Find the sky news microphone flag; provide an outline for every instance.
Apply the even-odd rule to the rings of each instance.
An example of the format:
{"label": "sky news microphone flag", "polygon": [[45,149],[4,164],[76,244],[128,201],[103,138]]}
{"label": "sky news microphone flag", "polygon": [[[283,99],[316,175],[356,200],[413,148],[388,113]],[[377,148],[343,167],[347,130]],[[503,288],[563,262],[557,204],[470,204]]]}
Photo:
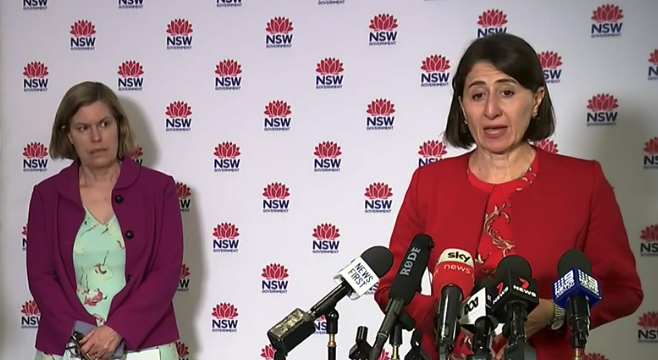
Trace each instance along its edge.
{"label": "sky news microphone flag", "polygon": [[[59,101],[70,86],[84,80],[100,80],[117,91],[137,131],[139,146],[133,160],[175,176],[185,228],[185,257],[175,304],[181,336],[178,346],[180,360],[217,358],[273,360],[266,331],[295,307],[306,309],[336,285],[332,278],[353,256],[374,245],[386,245],[414,168],[465,152],[441,143],[452,92],[450,84],[460,55],[473,39],[502,31],[525,37],[538,51],[557,114],[557,134],[537,146],[562,154],[598,160],[615,190],[643,282],[650,285],[658,271],[658,194],[655,187],[658,168],[658,42],[655,37],[658,1],[469,1],[294,0],[282,1],[232,0],[175,1],[171,0],[15,0],[0,2],[0,88],[0,284],[4,293],[0,308],[0,359],[31,359],[40,313],[28,290],[24,273],[25,228],[31,187],[69,164],[48,159],[51,125]],[[646,286],[644,303],[635,315],[591,331],[586,350],[602,355],[597,360],[652,358],[658,349],[658,288]],[[346,359],[358,326],[369,326],[371,340],[384,316],[372,299],[372,289],[356,301],[341,301],[337,356]],[[314,359],[326,355],[325,321],[317,320],[314,335],[292,353],[290,359]],[[401,354],[409,350],[409,333],[405,333]],[[391,347],[386,343],[382,360],[390,358]],[[423,283],[423,294],[431,293],[427,276]]]}

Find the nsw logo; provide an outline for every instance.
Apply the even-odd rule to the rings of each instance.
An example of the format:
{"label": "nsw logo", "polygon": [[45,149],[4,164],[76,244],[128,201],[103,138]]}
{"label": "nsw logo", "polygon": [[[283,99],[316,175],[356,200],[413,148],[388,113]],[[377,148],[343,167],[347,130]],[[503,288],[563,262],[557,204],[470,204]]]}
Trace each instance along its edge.
{"label": "nsw logo", "polygon": [[71,27],[70,33],[72,36],[70,39],[70,50],[95,50],[95,45],[96,38],[94,35],[96,34],[95,27],[90,21],[84,20],[79,20],[74,23]]}
{"label": "nsw logo", "polygon": [[48,80],[47,76],[49,75],[47,66],[41,62],[35,61],[37,62],[31,62],[26,65],[23,72],[24,77],[23,82],[23,92],[44,92],[48,90]]}
{"label": "nsw logo", "polygon": [[638,325],[638,335],[637,335],[639,343],[658,343],[658,312],[654,311],[645,313],[639,318]]}
{"label": "nsw logo", "polygon": [[386,183],[376,182],[368,186],[366,189],[365,195],[366,199],[364,205],[365,213],[390,213],[392,206],[392,200],[390,199],[393,195],[392,190]]}
{"label": "nsw logo", "polygon": [[591,26],[591,38],[614,37],[621,36],[621,32],[623,23],[620,21],[623,17],[622,10],[617,5],[608,4],[597,7],[593,12],[591,19],[593,22]]}
{"label": "nsw logo", "polygon": [[232,333],[238,331],[238,310],[233,304],[227,303],[221,303],[216,305],[213,309],[212,314],[213,319],[211,324],[212,332],[221,332],[225,333],[228,332]]}
{"label": "nsw logo", "polygon": [[379,14],[369,21],[370,23],[369,27],[371,30],[369,34],[369,46],[390,45],[395,45],[398,33],[397,28],[398,28],[397,19],[389,14]]}
{"label": "nsw logo", "polygon": [[181,101],[177,101],[169,104],[166,109],[165,113],[167,117],[165,123],[165,131],[169,132],[172,131],[180,132],[181,131],[191,131],[191,125],[192,120],[191,116],[192,114],[191,107],[185,102]]}
{"label": "nsw logo", "polygon": [[267,23],[266,28],[267,35],[265,40],[266,48],[288,48],[292,47],[293,37],[292,31],[294,30],[291,22],[288,18],[282,17],[274,17]]}
{"label": "nsw logo", "polygon": [[605,356],[603,355],[598,353],[587,353],[583,355],[583,360],[610,360]]}
{"label": "nsw logo", "polygon": [[184,343],[180,341],[176,341],[176,343],[175,343],[178,356],[178,360],[189,360],[189,355],[190,355],[188,346]]}
{"label": "nsw logo", "polygon": [[319,335],[323,335],[327,334],[327,326],[326,317],[327,316],[323,315],[316,319],[314,323],[315,329],[315,333],[313,334]]}
{"label": "nsw logo", "polygon": [[650,64],[648,68],[648,80],[658,80],[658,49],[654,49],[650,54],[649,60],[648,60]]}
{"label": "nsw logo", "polygon": [[421,74],[421,87],[447,86],[450,78],[449,72],[447,72],[450,68],[450,64],[448,59],[442,55],[436,54],[428,57],[422,62],[421,69],[423,71]]}
{"label": "nsw logo", "polygon": [[191,190],[189,186],[181,182],[176,182],[176,189],[179,201],[180,208],[181,212],[189,212],[191,204]]}
{"label": "nsw logo", "polygon": [[47,6],[48,0],[23,0],[23,10],[47,10]]}
{"label": "nsw logo", "polygon": [[242,0],[216,0],[216,7],[219,8],[230,8],[241,7],[242,5]]}
{"label": "nsw logo", "polygon": [[317,64],[316,73],[316,89],[341,89],[343,85],[343,64],[337,58],[324,58]]}
{"label": "nsw logo", "polygon": [[558,53],[551,51],[546,51],[538,54],[539,60],[543,70],[544,76],[546,83],[559,83],[561,79],[561,72],[562,60]]}
{"label": "nsw logo", "polygon": [[21,305],[21,329],[37,329],[39,325],[40,317],[40,312],[39,308],[34,300],[30,300]]}
{"label": "nsw logo", "polygon": [[596,125],[616,125],[616,121],[618,113],[616,110],[618,107],[617,99],[613,96],[609,94],[597,94],[591,98],[588,102],[587,108],[589,111],[587,115],[587,126]]}
{"label": "nsw logo", "polygon": [[228,59],[220,61],[216,66],[215,73],[215,91],[230,90],[240,90],[241,86],[242,77],[238,75],[242,74],[241,65],[235,60]]}
{"label": "nsw logo", "polygon": [[275,351],[274,347],[270,344],[261,349],[261,355],[259,356],[265,360],[274,360],[275,352]]}
{"label": "nsw logo", "polygon": [[239,172],[240,168],[240,162],[242,161],[238,158],[241,154],[240,149],[237,145],[231,142],[224,142],[215,147],[214,156],[218,158],[215,159],[213,164],[215,172]]}
{"label": "nsw logo", "polygon": [[167,25],[167,29],[166,48],[169,50],[188,50],[192,48],[192,43],[193,37],[191,34],[193,33],[192,24],[188,20],[182,19],[174,19]]}
{"label": "nsw logo", "polygon": [[239,235],[240,237],[239,230],[234,224],[228,223],[222,223],[216,225],[213,230],[213,237],[212,248],[213,252],[218,253],[237,253],[239,250],[239,242],[240,244]]}
{"label": "nsw logo", "polygon": [[532,143],[534,146],[542,150],[553,153],[558,153],[558,146],[554,141],[546,139],[538,141]]}
{"label": "nsw logo", "polygon": [[125,61],[119,66],[118,73],[119,76],[118,81],[118,91],[142,91],[143,81],[142,75],[144,74],[143,67],[139,62],[131,60]]}
{"label": "nsw logo", "polygon": [[341,160],[338,156],[342,155],[341,148],[337,143],[329,141],[319,143],[315,148],[314,155],[317,157],[314,161],[314,172],[340,172]]}
{"label": "nsw logo", "polygon": [[189,289],[189,284],[190,280],[189,278],[190,274],[189,267],[185,265],[187,264],[182,264],[181,266],[181,270],[179,282],[178,289],[177,291],[182,292],[187,292]]}
{"label": "nsw logo", "polygon": [[640,245],[640,252],[641,256],[658,256],[658,225],[651,225],[643,229],[640,237],[643,241]]}
{"label": "nsw logo", "polygon": [[419,167],[441,160],[442,157],[447,154],[446,147],[443,142],[435,140],[431,140],[425,142],[419,146],[418,154],[421,156],[418,159],[418,167]]}
{"label": "nsw logo", "polygon": [[340,236],[339,229],[335,225],[328,223],[320,224],[315,227],[312,235],[315,239],[312,244],[312,252],[315,254],[338,254],[340,242],[338,239]]}
{"label": "nsw logo", "polygon": [[27,223],[24,227],[23,225],[22,233],[22,237],[21,241],[22,245],[22,250],[25,251],[27,247]]}
{"label": "nsw logo", "polygon": [[289,213],[289,202],[288,198],[290,195],[289,190],[285,184],[275,182],[267,185],[264,189],[263,195],[265,198],[262,205],[264,213]]}
{"label": "nsw logo", "polygon": [[270,101],[266,107],[264,113],[266,116],[264,119],[264,131],[289,131],[291,122],[291,108],[287,102],[280,100]]}
{"label": "nsw logo", "polygon": [[121,9],[142,9],[143,7],[143,0],[118,0],[118,8]]}
{"label": "nsw logo", "polygon": [[130,156],[132,160],[141,165],[143,164],[143,160],[142,156],[144,155],[143,152],[143,150],[141,146],[137,145],[131,156]]}
{"label": "nsw logo", "polygon": [[377,290],[378,290],[379,282],[378,282],[365,293],[369,295],[374,295]]}
{"label": "nsw logo", "polygon": [[643,160],[644,169],[658,169],[658,137],[654,137],[645,143],[644,150],[645,154]]}
{"label": "nsw logo", "polygon": [[278,264],[274,263],[266,266],[263,270],[261,275],[263,279],[261,283],[261,289],[262,293],[266,294],[275,293],[283,294],[287,293],[288,289],[288,285],[289,281],[285,279],[289,277],[288,271],[285,266]]}
{"label": "nsw logo", "polygon": [[366,130],[393,130],[394,126],[395,118],[394,114],[395,110],[394,104],[390,101],[386,99],[378,99],[372,101],[368,106],[366,112],[368,115],[366,118]]}
{"label": "nsw logo", "polygon": [[26,145],[23,150],[23,172],[46,172],[48,165],[48,159],[46,158],[48,155],[47,147],[39,142],[33,142]]}
{"label": "nsw logo", "polygon": [[477,33],[477,38],[481,38],[490,35],[500,33],[506,33],[507,29],[504,25],[508,23],[506,14],[501,11],[497,9],[492,9],[484,11],[479,17],[477,23],[479,26]]}

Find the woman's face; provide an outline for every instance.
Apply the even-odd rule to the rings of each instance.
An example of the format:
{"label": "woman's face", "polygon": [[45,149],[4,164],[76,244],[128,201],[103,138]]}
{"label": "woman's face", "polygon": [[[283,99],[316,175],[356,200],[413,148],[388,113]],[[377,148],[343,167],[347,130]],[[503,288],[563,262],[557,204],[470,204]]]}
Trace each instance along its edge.
{"label": "woman's face", "polygon": [[117,160],[118,146],[118,125],[109,108],[104,102],[99,101],[80,108],[72,118],[68,138],[75,148],[78,156],[83,165],[96,168],[108,166]]}
{"label": "woman's face", "polygon": [[489,152],[499,154],[505,153],[521,142],[532,118],[537,112],[544,94],[544,89],[540,88],[534,93],[520,85],[516,80],[487,63],[477,63],[471,70],[466,79],[464,92],[460,100],[463,112],[466,119],[468,128],[478,147]]}

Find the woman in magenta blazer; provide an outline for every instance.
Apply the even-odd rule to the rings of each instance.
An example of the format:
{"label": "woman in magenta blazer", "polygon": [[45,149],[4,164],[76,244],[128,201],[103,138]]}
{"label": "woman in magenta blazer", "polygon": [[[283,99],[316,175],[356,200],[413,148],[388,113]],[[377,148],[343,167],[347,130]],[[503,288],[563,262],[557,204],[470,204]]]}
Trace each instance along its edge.
{"label": "woman in magenta blazer", "polygon": [[[511,34],[496,34],[474,41],[462,57],[452,81],[454,93],[445,131],[445,141],[452,146],[467,149],[475,145],[475,149],[463,155],[447,159],[419,168],[414,172],[396,221],[390,244],[395,261],[393,268],[398,268],[413,237],[419,233],[426,233],[435,240],[428,268],[432,272],[440,254],[447,248],[463,249],[474,255],[476,280],[493,276],[497,265],[506,255],[520,255],[529,262],[539,286],[540,305],[527,316],[526,332],[539,360],[570,359],[572,352],[565,325],[565,311],[552,302],[552,283],[557,280],[557,263],[563,253],[573,248],[583,250],[592,263],[592,276],[599,280],[604,297],[591,311],[591,329],[635,313],[643,299],[643,293],[621,214],[613,191],[597,161],[583,160],[544,151],[530,144],[550,137],[554,130],[554,117],[551,101],[537,54],[527,42]],[[416,319],[416,328],[424,334],[422,345],[434,360],[438,358],[434,343],[434,311],[437,301],[435,297],[417,294],[406,310]],[[394,271],[381,279],[375,299],[383,310],[386,305]],[[493,349],[497,359],[502,359],[506,338],[496,338]],[[454,358],[461,359],[473,352],[462,346],[454,352]]]}
{"label": "woman in magenta blazer", "polygon": [[37,359],[62,359],[77,321],[89,324],[94,328],[82,341],[82,350],[93,359],[108,360],[119,346],[124,346],[129,355],[134,350],[159,352],[161,359],[179,359],[174,344],[179,337],[172,301],[177,289],[183,253],[183,230],[175,184],[172,177],[139,165],[129,157],[136,147],[128,119],[116,95],[104,84],[93,82],[83,82],[72,87],[62,99],[54,121],[49,153],[53,159],[71,159],[71,165],[35,186],[30,201],[27,234],[27,273],[30,290],[41,312],[41,318],[36,340]]}

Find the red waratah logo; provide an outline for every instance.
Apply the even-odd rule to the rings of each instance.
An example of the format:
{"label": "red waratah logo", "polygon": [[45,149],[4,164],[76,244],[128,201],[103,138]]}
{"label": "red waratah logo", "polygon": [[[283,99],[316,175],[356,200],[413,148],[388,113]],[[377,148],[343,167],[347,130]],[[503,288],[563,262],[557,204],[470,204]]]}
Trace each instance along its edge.
{"label": "red waratah logo", "polygon": [[192,24],[188,20],[184,19],[176,19],[171,21],[167,26],[167,30],[166,31],[168,35],[166,41],[166,48],[170,50],[188,49],[192,49],[192,42],[193,38],[191,34],[193,33]]}
{"label": "red waratah logo", "polygon": [[640,237],[643,241],[640,246],[640,252],[641,256],[658,256],[658,225],[651,225],[643,229]]}
{"label": "red waratah logo", "polygon": [[373,294],[377,291],[379,284],[380,283],[376,283],[376,284],[372,286],[372,288],[367,291],[366,294],[371,295],[375,295]]}
{"label": "red waratah logo", "polygon": [[338,89],[342,88],[343,79],[344,75],[342,75],[344,70],[343,65],[337,58],[325,58],[318,63],[316,69],[316,89]]}
{"label": "red waratah logo", "polygon": [[339,230],[335,225],[327,223],[323,224],[320,224],[315,227],[312,235],[315,239],[313,242],[312,249],[313,253],[318,254],[334,254],[338,253],[340,242],[338,239],[340,237]]}
{"label": "red waratah logo", "polygon": [[188,356],[190,355],[188,345],[187,347],[185,343],[178,341],[176,341],[176,348],[179,360],[180,359],[184,359]]}
{"label": "red waratah logo", "polygon": [[477,37],[479,38],[498,33],[502,32],[506,32],[507,28],[503,26],[507,24],[507,18],[506,14],[499,10],[495,9],[491,9],[483,12],[479,17],[477,23],[479,27],[477,31]]}
{"label": "red waratah logo", "polygon": [[539,149],[549,152],[554,153],[559,153],[557,144],[554,141],[546,139],[545,140],[541,140],[533,143],[534,146]]}
{"label": "red waratah logo", "polygon": [[96,38],[95,36],[96,32],[95,27],[90,21],[84,20],[79,20],[74,23],[71,27],[70,34],[72,35],[70,39],[70,50],[95,50],[95,45]]}
{"label": "red waratah logo", "polygon": [[588,354],[584,354],[583,360],[609,360],[608,358],[601,354],[597,353],[586,353]]}
{"label": "red waratah logo", "polygon": [[118,71],[118,91],[142,91],[143,81],[142,75],[144,74],[143,67],[140,63],[136,61],[131,60],[129,61],[125,61],[119,66]]}
{"label": "red waratah logo", "polygon": [[38,142],[33,142],[26,145],[23,150],[23,172],[43,172],[47,171],[48,161],[47,157],[49,154],[46,146]]}
{"label": "red waratah logo", "polygon": [[398,26],[396,18],[389,14],[379,14],[370,20],[369,44],[372,46],[385,45],[395,45],[398,32],[397,31]]}
{"label": "red waratah logo", "polygon": [[314,172],[339,172],[340,170],[341,161],[338,157],[342,155],[341,148],[337,143],[329,141],[318,143],[313,154],[317,157],[314,161]]}
{"label": "red waratah logo", "polygon": [[238,237],[240,236],[239,230],[234,224],[228,223],[220,223],[222,224],[217,224],[213,230],[213,252],[220,253],[234,253],[238,252],[239,248],[239,241]]}
{"label": "red waratah logo", "polygon": [[436,54],[427,57],[422,61],[421,68],[422,71],[421,76],[421,87],[447,86],[451,74],[447,71],[450,69],[450,61],[443,55]]}
{"label": "red waratah logo", "polygon": [[396,112],[394,104],[390,100],[384,99],[375,99],[368,106],[366,112],[368,114],[366,118],[366,130],[391,130],[394,128],[395,116],[392,115]]}
{"label": "red waratah logo", "polygon": [[212,332],[237,332],[238,326],[238,310],[233,304],[227,303],[220,303],[213,308],[212,315],[214,319],[212,321]]}
{"label": "red waratah logo", "polygon": [[393,195],[392,190],[386,183],[376,182],[370,185],[366,188],[365,195],[366,198],[364,207],[366,213],[390,213],[392,206],[392,200],[390,199]]}
{"label": "red waratah logo", "polygon": [[616,110],[618,107],[617,99],[611,94],[596,94],[588,102],[587,108],[589,111],[587,115],[587,125],[615,125],[618,113]]}
{"label": "red waratah logo", "polygon": [[266,48],[288,48],[292,46],[293,36],[292,31],[294,30],[292,22],[288,18],[282,17],[274,17],[266,24]]}
{"label": "red waratah logo", "polygon": [[270,101],[265,107],[264,130],[267,131],[290,131],[291,118],[288,116],[291,115],[291,107],[287,102],[280,100]]}
{"label": "red waratah logo", "polygon": [[645,313],[639,318],[638,325],[638,342],[643,343],[654,343],[658,342],[658,312],[654,311]]}
{"label": "red waratah logo", "polygon": [[176,188],[177,194],[179,201],[181,212],[189,212],[191,203],[191,190],[188,185],[181,182],[176,182]]}
{"label": "red waratah logo", "polygon": [[262,271],[261,275],[263,278],[261,285],[261,289],[262,293],[287,293],[288,284],[288,280],[286,280],[289,276],[288,271],[283,265],[275,263],[266,266]]}
{"label": "red waratah logo", "polygon": [[35,61],[27,64],[24,68],[23,74],[25,78],[23,80],[23,92],[40,92],[47,91],[48,87],[48,80],[47,76],[49,75],[47,66],[41,62]]}
{"label": "red waratah logo", "polygon": [[215,147],[214,156],[218,158],[214,160],[214,172],[239,172],[240,168],[240,161],[239,156],[241,155],[240,148],[235,144],[231,142],[224,142],[219,144]]}
{"label": "red waratah logo", "polygon": [[272,345],[268,345],[261,349],[261,357],[266,360],[274,360],[275,350]]}
{"label": "red waratah logo", "polygon": [[608,4],[597,7],[593,12],[591,19],[593,23],[591,26],[591,38],[612,37],[620,36],[623,23],[619,21],[623,18],[622,10],[617,5]]}
{"label": "red waratah logo", "polygon": [[188,266],[187,267],[185,263],[181,265],[181,270],[179,282],[178,291],[183,292],[187,292],[189,289],[189,282],[190,270]]}
{"label": "red waratah logo", "polygon": [[543,69],[544,76],[546,83],[559,83],[561,78],[561,74],[562,58],[556,52],[550,51],[546,51],[538,54],[539,61]]}
{"label": "red waratah logo", "polygon": [[389,353],[385,350],[382,350],[382,351],[378,359],[379,360],[391,360],[390,357]]}
{"label": "red waratah logo", "polygon": [[288,187],[284,184],[275,182],[267,185],[264,189],[263,195],[265,198],[263,201],[263,212],[268,213],[287,213],[289,210],[289,200],[287,199],[290,195]]}
{"label": "red waratah logo", "polygon": [[658,137],[655,137],[644,143],[644,151],[645,153],[643,163],[644,161],[644,169],[658,169]]}
{"label": "red waratah logo", "polygon": [[130,154],[131,159],[141,165],[143,162],[142,156],[144,155],[142,147],[139,145],[137,145],[135,149],[131,155]]}
{"label": "red waratah logo", "polygon": [[39,322],[40,312],[39,308],[34,300],[30,300],[26,302],[21,306],[21,315],[22,313],[21,322],[21,327],[24,329],[34,329],[38,328]]}
{"label": "red waratah logo", "polygon": [[241,65],[237,61],[230,59],[220,61],[216,66],[215,73],[216,74],[215,81],[215,90],[219,91],[222,90],[240,90],[242,77],[241,76],[242,72]]}
{"label": "red waratah logo", "polygon": [[658,80],[658,49],[654,49],[650,54],[648,61],[650,65],[648,69],[648,79],[651,80]]}
{"label": "red waratah logo", "polygon": [[430,140],[432,141],[427,141],[420,145],[418,153],[420,157],[418,161],[418,166],[420,167],[439,160],[447,153],[446,147],[443,142],[435,140]]}
{"label": "red waratah logo", "polygon": [[25,251],[27,247],[27,223],[24,227],[23,225],[22,234],[22,249]]}
{"label": "red waratah logo", "polygon": [[192,113],[191,108],[186,102],[182,101],[176,101],[169,104],[166,108],[165,114],[167,117],[165,123],[165,129],[167,132],[172,131],[190,131],[192,118],[191,117]]}

